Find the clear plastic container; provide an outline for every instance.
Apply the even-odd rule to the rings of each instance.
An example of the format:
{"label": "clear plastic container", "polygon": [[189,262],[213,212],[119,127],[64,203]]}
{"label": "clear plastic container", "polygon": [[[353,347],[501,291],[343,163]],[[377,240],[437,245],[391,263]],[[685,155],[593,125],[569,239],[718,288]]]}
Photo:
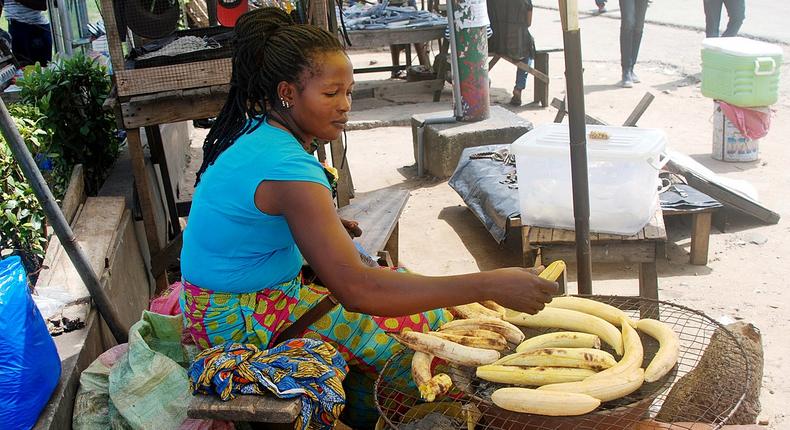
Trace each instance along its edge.
{"label": "clear plastic container", "polygon": [[739,37],[705,38],[702,47],[702,95],[742,107],[759,107],[774,104],[778,99],[778,91],[781,65],[783,60],[783,52],[780,46]]}
{"label": "clear plastic container", "polygon": [[[630,235],[638,233],[649,221],[656,209],[660,182],[658,174],[665,161],[663,155],[667,139],[663,130],[626,127],[592,126],[587,125],[587,149],[590,204],[590,228],[592,232]],[[569,131],[567,124],[545,124],[537,127],[514,142],[510,147],[516,158],[522,224],[543,227],[575,229],[574,221],[570,161]],[[604,139],[593,139],[589,137],[592,130],[609,137]]]}

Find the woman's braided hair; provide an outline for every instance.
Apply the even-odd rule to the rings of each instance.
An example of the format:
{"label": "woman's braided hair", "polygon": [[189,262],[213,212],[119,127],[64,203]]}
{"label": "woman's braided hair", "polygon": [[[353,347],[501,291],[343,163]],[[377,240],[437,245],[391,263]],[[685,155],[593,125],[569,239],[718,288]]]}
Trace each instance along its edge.
{"label": "woman's braided hair", "polygon": [[203,146],[204,155],[202,164],[197,174],[197,183],[204,171],[217,159],[220,154],[234,143],[238,137],[254,130],[260,125],[260,121],[248,121],[267,114],[269,110],[281,111],[277,88],[282,81],[294,83],[300,88],[304,72],[316,74],[318,65],[313,61],[316,55],[344,50],[338,39],[328,32],[316,26],[298,24],[283,10],[273,7],[255,9],[243,15],[236,22],[233,46],[232,74],[228,97],[214,124],[209,131]]}

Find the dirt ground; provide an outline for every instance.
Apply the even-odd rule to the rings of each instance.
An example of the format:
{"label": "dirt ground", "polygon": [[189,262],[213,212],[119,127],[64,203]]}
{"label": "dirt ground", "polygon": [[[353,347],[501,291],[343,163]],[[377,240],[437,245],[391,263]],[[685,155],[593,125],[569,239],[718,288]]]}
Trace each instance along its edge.
{"label": "dirt ground", "polygon": [[[773,106],[774,114],[771,131],[760,143],[760,161],[749,163],[724,163],[711,159],[713,102],[701,95],[699,81],[702,32],[647,24],[636,71],[643,81],[632,89],[618,88],[619,66],[618,20],[587,17],[581,19],[587,112],[613,124],[622,123],[647,90],[657,97],[640,121],[638,126],[661,128],[668,134],[670,147],[688,155],[725,177],[747,180],[759,191],[761,201],[784,218],[776,225],[764,225],[744,217],[736,217],[726,233],[713,229],[710,245],[710,260],[707,266],[688,265],[690,219],[676,218],[668,219],[666,257],[658,262],[660,298],[697,309],[718,320],[743,320],[752,322],[761,330],[765,354],[765,373],[762,383],[762,421],[767,421],[772,429],[790,428],[786,406],[790,400],[790,380],[781,376],[790,369],[788,336],[790,295],[785,283],[790,274],[788,261],[790,200],[789,152],[783,146],[790,131],[788,66],[784,66],[779,103]],[[348,157],[357,193],[388,187],[411,189],[411,197],[400,221],[400,262],[416,272],[428,275],[456,274],[521,264],[520,243],[514,240],[500,247],[444,180],[416,178],[410,128],[406,126],[412,114],[450,110],[451,92],[447,86],[441,103],[432,103],[429,95],[356,100],[351,117],[356,123],[373,122],[389,126],[348,132]],[[594,293],[633,295],[638,291],[637,268],[619,265],[594,265]],[[539,48],[562,47],[561,28],[556,10],[536,9],[532,30]],[[490,72],[492,101],[507,108],[516,68],[502,61]],[[562,98],[565,88],[563,55],[550,54],[550,97]],[[537,125],[553,121],[556,109],[524,106],[513,111]],[[389,51],[351,53],[356,66],[389,64]],[[387,78],[388,74],[357,75],[358,80]],[[575,292],[575,266],[570,265],[570,293]],[[532,76],[523,100],[532,100]],[[199,129],[193,146],[199,147],[202,134]],[[790,58],[789,46],[783,46],[786,58]]]}

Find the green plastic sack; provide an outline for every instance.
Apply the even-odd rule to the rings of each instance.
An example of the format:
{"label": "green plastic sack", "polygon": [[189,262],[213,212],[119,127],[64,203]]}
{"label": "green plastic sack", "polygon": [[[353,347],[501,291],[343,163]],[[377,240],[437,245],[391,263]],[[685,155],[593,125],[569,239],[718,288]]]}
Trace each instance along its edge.
{"label": "green plastic sack", "polygon": [[106,352],[83,372],[80,378],[80,386],[75,402],[72,427],[76,430],[125,429],[178,429],[185,420],[187,408],[191,398],[186,368],[196,351],[188,350],[180,343],[182,322],[182,316],[167,316],[144,311],[141,320],[130,328],[128,350],[124,353],[122,344]]}

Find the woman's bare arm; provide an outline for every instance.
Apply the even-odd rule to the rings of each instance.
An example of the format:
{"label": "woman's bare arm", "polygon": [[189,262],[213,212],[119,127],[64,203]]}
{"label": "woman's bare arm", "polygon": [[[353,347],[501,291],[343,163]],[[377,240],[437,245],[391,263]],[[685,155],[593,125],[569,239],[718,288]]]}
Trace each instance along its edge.
{"label": "woman's bare arm", "polygon": [[362,264],[357,251],[337,214],[328,190],[319,184],[304,182],[263,182],[256,192],[256,205],[265,212],[274,215],[284,215],[301,252],[325,285],[347,310],[382,316],[401,316],[438,308],[485,300],[499,300],[513,309],[534,313],[541,309],[556,290],[556,284],[539,278],[525,269],[513,268],[464,275],[431,277],[371,268]]}

